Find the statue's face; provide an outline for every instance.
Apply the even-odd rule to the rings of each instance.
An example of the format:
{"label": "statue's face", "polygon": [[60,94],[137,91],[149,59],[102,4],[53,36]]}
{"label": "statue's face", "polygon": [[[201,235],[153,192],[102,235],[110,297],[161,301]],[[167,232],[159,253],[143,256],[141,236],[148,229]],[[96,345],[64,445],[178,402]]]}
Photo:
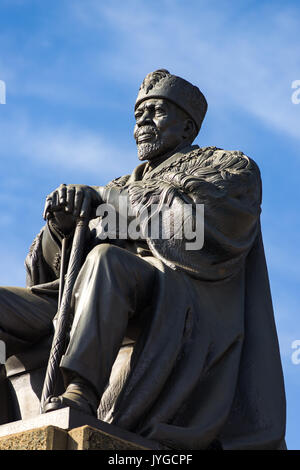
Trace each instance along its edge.
{"label": "statue's face", "polygon": [[184,131],[185,123],[184,114],[182,110],[174,104],[165,99],[151,98],[140,103],[135,112],[136,124],[134,128],[134,137],[136,141],[138,150],[138,156],[140,160],[150,160],[161,156],[169,152],[174,149],[184,141]]}

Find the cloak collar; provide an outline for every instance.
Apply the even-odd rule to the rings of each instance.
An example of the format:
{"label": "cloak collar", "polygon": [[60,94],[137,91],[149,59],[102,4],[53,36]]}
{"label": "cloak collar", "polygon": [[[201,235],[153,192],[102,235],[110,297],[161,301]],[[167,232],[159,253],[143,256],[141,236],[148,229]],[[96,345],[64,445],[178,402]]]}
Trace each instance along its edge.
{"label": "cloak collar", "polygon": [[[190,152],[199,148],[199,145],[189,145],[179,151],[174,153],[152,170],[149,171],[146,175],[146,179],[152,178],[157,173],[164,169],[168,168],[173,162],[180,158],[184,155]],[[145,168],[148,162],[144,162],[136,167],[133,171],[128,180],[126,184],[129,184],[141,180]]]}

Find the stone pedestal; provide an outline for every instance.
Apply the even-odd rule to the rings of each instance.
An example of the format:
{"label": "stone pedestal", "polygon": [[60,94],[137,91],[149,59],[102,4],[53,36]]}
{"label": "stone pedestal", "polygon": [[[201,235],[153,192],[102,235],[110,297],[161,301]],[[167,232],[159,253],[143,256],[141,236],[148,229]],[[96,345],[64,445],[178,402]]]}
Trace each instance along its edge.
{"label": "stone pedestal", "polygon": [[115,436],[96,429],[89,426],[83,426],[69,431],[68,436],[68,450],[116,450],[120,451],[125,450],[149,450],[149,447],[140,446],[132,441],[121,439]]}
{"label": "stone pedestal", "polygon": [[43,427],[1,437],[0,438],[0,450],[110,450],[114,451],[135,450],[149,450],[149,448],[144,447],[129,441],[124,440],[95,428],[88,426],[84,426],[68,431],[52,426]]}
{"label": "stone pedestal", "polygon": [[66,408],[59,410],[44,414],[31,419],[17,421],[0,426],[0,450],[154,450],[161,450],[162,448],[158,443],[141,437],[135,434],[122,429],[70,408]]}
{"label": "stone pedestal", "polygon": [[68,449],[68,432],[59,428],[52,426],[48,426],[39,428],[2,437],[0,437],[0,450],[63,450]]}

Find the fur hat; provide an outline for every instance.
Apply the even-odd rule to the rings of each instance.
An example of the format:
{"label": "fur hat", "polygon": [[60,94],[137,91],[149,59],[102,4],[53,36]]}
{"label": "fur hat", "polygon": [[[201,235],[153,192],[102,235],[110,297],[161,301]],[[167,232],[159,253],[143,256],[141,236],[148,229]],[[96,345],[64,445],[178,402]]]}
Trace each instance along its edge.
{"label": "fur hat", "polygon": [[174,103],[181,108],[195,121],[198,131],[199,131],[207,110],[207,102],[204,96],[198,88],[187,81],[181,78],[171,74],[166,69],[160,69],[148,74],[143,81],[139,90],[135,106],[135,110],[141,102],[151,98],[161,98],[166,99]]}

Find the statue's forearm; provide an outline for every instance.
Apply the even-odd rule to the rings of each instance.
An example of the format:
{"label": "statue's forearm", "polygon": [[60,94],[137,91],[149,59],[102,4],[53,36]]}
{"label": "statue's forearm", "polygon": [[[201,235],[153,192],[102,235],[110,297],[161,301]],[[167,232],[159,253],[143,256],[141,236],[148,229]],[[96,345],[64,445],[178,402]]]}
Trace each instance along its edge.
{"label": "statue's forearm", "polygon": [[55,230],[53,225],[48,221],[48,222],[45,228],[43,237],[42,242],[42,250],[43,260],[54,273],[57,278],[59,275],[60,262],[61,248],[61,238],[56,230]]}
{"label": "statue's forearm", "polygon": [[51,233],[48,223],[35,238],[31,246],[25,261],[26,271],[27,271],[26,282],[27,287],[30,287],[39,284],[55,280],[59,276],[60,256],[60,246]]}

